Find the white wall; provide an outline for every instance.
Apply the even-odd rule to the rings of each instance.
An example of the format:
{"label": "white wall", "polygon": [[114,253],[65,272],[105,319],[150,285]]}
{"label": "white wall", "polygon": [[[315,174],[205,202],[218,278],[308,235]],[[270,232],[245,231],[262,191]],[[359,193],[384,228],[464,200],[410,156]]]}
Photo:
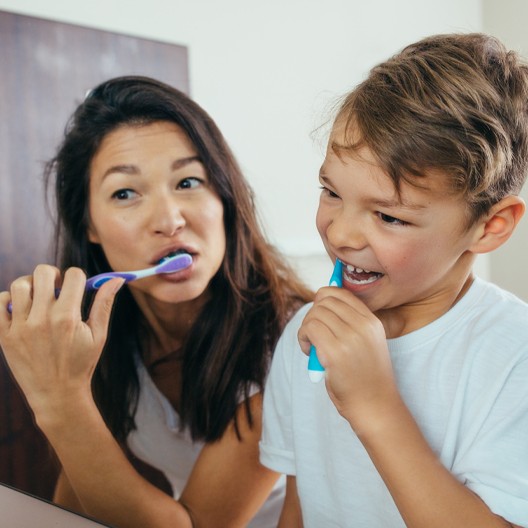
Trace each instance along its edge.
{"label": "white wall", "polygon": [[[87,2],[70,0],[0,0],[0,9],[185,45],[190,49],[191,95],[211,114],[225,134],[255,190],[262,217],[270,239],[293,258],[301,273],[315,286],[326,283],[329,272],[327,259],[314,226],[318,195],[317,172],[322,159],[322,147],[310,139],[310,132],[324,121],[330,104],[361,80],[371,67],[411,42],[432,33],[459,31],[478,31],[482,29],[481,0],[398,0],[361,1],[357,0],[91,0]],[[485,259],[479,265],[485,275],[487,263]]]}
{"label": "white wall", "polygon": [[[527,276],[528,264],[528,252],[526,248],[528,237],[528,214],[526,214],[511,239],[501,248],[492,254],[489,261],[490,277],[492,281],[515,293],[528,302],[528,280]],[[508,47],[517,51],[528,58],[528,33],[525,25],[528,20],[528,3],[524,0],[483,0],[483,29],[487,32],[495,35],[501,39]],[[528,183],[520,195],[528,202]]]}

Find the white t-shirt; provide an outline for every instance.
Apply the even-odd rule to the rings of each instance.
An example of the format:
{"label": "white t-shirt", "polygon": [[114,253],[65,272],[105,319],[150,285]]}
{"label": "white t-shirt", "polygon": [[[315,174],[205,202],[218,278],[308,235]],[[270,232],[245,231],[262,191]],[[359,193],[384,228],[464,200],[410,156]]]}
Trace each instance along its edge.
{"label": "white t-shirt", "polygon": [[[429,325],[402,337],[387,341],[399,390],[430,446],[453,475],[480,496],[495,513],[520,526],[528,526],[528,305],[497,287],[477,278],[466,294],[451,310]],[[295,476],[306,528],[357,527],[405,527],[403,521],[387,489],[362,445],[346,420],[338,414],[327,393],[324,382],[313,384],[307,376],[307,359],[298,346],[297,331],[310,305],[306,305],[290,322],[277,346],[265,391],[263,435],[260,446],[262,463],[276,471]]]}
{"label": "white t-shirt", "polygon": [[[138,372],[140,387],[138,406],[135,418],[137,428],[128,435],[127,443],[134,455],[163,472],[172,487],[174,497],[178,499],[185,486],[197,458],[204,445],[204,442],[193,442],[187,429],[180,431],[179,426],[179,416],[165,396],[159,391],[143,365],[138,362]],[[276,528],[283,502],[285,490],[285,477],[280,477],[267,500],[248,526],[252,528]]]}

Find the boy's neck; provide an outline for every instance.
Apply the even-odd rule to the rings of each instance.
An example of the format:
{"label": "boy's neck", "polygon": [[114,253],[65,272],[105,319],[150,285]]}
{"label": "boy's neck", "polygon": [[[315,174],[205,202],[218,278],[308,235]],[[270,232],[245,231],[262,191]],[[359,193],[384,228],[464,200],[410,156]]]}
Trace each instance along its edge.
{"label": "boy's neck", "polygon": [[384,326],[387,339],[400,337],[420,329],[424,327],[438,319],[446,313],[462,298],[469,289],[475,277],[470,269],[468,274],[461,278],[458,285],[454,288],[437,293],[434,297],[415,303],[411,303],[397,308],[378,311],[375,315],[380,319]]}

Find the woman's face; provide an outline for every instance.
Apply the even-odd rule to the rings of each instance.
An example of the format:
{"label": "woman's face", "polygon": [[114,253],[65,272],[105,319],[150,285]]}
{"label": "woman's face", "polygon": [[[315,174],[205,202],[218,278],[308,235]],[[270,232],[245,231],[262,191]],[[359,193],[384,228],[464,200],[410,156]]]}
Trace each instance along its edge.
{"label": "woman's face", "polygon": [[89,241],[100,245],[112,269],[118,271],[127,271],[152,267],[165,257],[179,251],[187,251],[194,260],[189,268],[172,274],[158,275],[130,283],[131,292],[138,301],[143,298],[149,302],[179,303],[193,300],[201,296],[220,267],[226,251],[226,243],[222,202],[210,184],[208,176],[191,141],[180,127],[171,122],[156,122],[149,125],[120,127],[107,135],[93,158],[90,166],[89,209]]}

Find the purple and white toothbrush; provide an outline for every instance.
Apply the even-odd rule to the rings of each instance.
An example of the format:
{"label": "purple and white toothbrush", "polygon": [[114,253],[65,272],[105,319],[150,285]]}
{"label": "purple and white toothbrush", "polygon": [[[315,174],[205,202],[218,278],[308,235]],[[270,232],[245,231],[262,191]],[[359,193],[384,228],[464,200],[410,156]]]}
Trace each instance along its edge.
{"label": "purple and white toothbrush", "polygon": [[[106,282],[116,277],[125,279],[125,283],[154,275],[172,273],[183,270],[191,265],[193,261],[192,256],[187,253],[179,253],[179,254],[163,259],[159,264],[153,267],[141,270],[121,272],[107,272],[94,276],[87,280],[85,290],[97,290]],[[6,308],[10,314],[12,310],[11,301]],[[60,290],[56,290],[57,296]]]}
{"label": "purple and white toothbrush", "polygon": [[97,290],[106,282],[117,277],[124,278],[126,283],[139,279],[158,274],[162,274],[173,273],[184,269],[188,267],[192,264],[192,257],[187,253],[181,253],[174,256],[165,258],[157,265],[153,267],[141,270],[125,272],[110,272],[99,274],[87,280],[86,285],[86,290]]}

